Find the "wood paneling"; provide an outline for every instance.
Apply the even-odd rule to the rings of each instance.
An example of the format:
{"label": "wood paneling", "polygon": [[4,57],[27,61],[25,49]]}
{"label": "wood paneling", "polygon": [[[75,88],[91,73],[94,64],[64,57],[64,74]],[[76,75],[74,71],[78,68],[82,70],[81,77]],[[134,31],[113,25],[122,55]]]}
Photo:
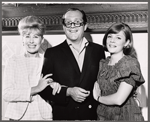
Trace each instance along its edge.
{"label": "wood paneling", "polygon": [[88,27],[87,32],[96,33],[101,33],[105,32],[108,27],[113,23],[118,22],[124,22],[130,25],[131,29],[136,32],[147,32],[148,26],[148,3],[144,3],[140,4],[139,3],[135,4],[103,4],[105,3],[101,4],[100,3],[96,4],[87,4],[81,3],[83,4],[72,4],[52,3],[46,4],[42,3],[38,4],[20,4],[14,3],[16,4],[2,4],[2,34],[18,34],[17,30],[17,26],[20,19],[26,16],[31,15],[35,15],[39,17],[45,23],[47,27],[46,34],[53,33],[63,33],[62,28],[61,18],[64,12],[69,8],[75,7],[84,10],[87,15],[88,23]]}

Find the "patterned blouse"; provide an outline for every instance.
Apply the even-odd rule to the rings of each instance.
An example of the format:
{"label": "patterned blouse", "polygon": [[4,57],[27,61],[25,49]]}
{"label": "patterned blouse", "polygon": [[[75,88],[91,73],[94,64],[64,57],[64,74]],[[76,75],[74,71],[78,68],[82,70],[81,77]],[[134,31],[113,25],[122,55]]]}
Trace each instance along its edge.
{"label": "patterned blouse", "polygon": [[39,81],[40,78],[43,61],[43,57],[30,57],[22,55],[16,55],[11,58],[10,58],[5,70],[4,82],[3,95],[3,99],[7,102],[9,103],[6,110],[5,117],[10,119],[19,120],[52,120],[52,109],[51,105],[41,98],[40,95],[37,94],[33,96],[30,96],[31,88],[37,85]]}
{"label": "patterned blouse", "polygon": [[142,114],[140,109],[133,96],[137,88],[138,87],[145,82],[140,69],[140,65],[137,59],[130,56],[126,56],[126,55],[121,59],[114,65],[108,65],[110,58],[110,57],[104,60],[104,59],[100,61],[99,67],[99,71],[97,79],[99,86],[101,90],[101,95],[104,96],[105,96],[116,93],[118,89],[121,82],[125,82],[133,86],[133,89],[126,101],[122,104],[124,105],[117,106],[119,105],[107,105],[100,103],[97,109],[98,119],[103,121],[104,120],[122,120],[139,121],[143,120]]}

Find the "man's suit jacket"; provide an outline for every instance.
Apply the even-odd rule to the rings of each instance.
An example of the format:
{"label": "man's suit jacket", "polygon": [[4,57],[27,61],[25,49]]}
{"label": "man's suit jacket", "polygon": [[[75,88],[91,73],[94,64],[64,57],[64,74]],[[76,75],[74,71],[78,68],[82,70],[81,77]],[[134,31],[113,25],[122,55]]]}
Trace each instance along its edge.
{"label": "man's suit jacket", "polygon": [[[60,93],[55,95],[55,96],[51,95],[52,89],[48,86],[42,93],[41,91],[41,96],[45,99],[49,99],[50,103],[53,107],[53,119],[56,120],[93,120],[97,118],[96,110],[97,106],[97,102],[94,100],[92,91],[93,89],[94,84],[97,79],[97,76],[99,68],[99,63],[100,59],[105,58],[104,50],[103,47],[97,44],[90,42],[89,43],[86,49],[83,67],[82,71],[81,73],[77,63],[77,62],[69,46],[65,40],[64,42],[59,45],[52,48],[47,49],[45,53],[45,58],[43,66],[42,72],[45,77],[46,74],[53,73],[52,77],[54,81],[58,82],[62,85],[67,86],[62,88],[60,92]],[[81,103],[74,101],[71,97],[67,97],[66,94],[67,87],[80,87],[86,90],[90,90],[90,96],[86,98],[86,100],[85,101]]]}

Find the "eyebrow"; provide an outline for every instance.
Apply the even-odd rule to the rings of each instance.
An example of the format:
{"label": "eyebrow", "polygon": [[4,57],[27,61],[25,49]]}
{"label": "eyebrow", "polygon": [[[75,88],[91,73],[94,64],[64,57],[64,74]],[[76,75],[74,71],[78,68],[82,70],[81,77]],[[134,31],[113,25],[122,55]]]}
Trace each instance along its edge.
{"label": "eyebrow", "polygon": [[[82,20],[83,22],[83,19],[81,18],[76,18],[73,20]],[[70,18],[64,18],[64,20],[70,20]]]}
{"label": "eyebrow", "polygon": [[[30,35],[32,33],[26,33],[23,35]],[[40,36],[40,34],[35,34],[32,36]]]}

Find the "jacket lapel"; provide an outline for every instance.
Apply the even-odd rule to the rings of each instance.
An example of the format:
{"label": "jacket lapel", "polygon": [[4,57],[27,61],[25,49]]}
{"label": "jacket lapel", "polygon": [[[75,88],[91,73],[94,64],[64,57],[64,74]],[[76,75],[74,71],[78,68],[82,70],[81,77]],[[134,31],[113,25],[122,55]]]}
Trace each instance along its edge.
{"label": "jacket lapel", "polygon": [[85,75],[88,71],[90,66],[92,65],[90,65],[91,63],[91,59],[92,49],[93,49],[91,45],[90,46],[90,41],[89,44],[86,49],[85,54],[83,65],[82,72],[80,80],[80,84],[81,83]]}
{"label": "jacket lapel", "polygon": [[72,63],[73,68],[74,68],[77,73],[80,73],[80,70],[77,62],[74,56],[74,55],[71,50],[68,44],[67,45],[67,41],[65,40],[62,45],[64,46],[62,46],[62,50],[63,50],[65,54],[67,59],[68,59],[70,63]]}

